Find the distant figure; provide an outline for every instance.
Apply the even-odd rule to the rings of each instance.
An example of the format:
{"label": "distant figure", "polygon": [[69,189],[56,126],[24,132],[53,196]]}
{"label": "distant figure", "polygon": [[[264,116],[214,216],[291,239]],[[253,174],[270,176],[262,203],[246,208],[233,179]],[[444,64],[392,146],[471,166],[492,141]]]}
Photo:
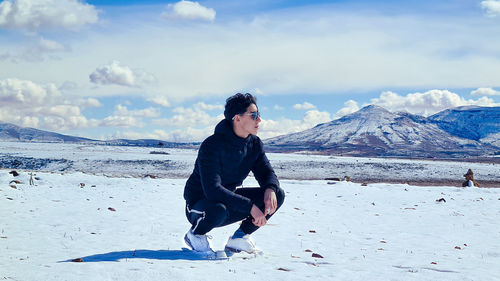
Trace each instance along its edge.
{"label": "distant figure", "polygon": [[462,187],[479,187],[480,185],[474,179],[473,172],[470,168],[465,175],[464,174],[465,180],[462,185]]}
{"label": "distant figure", "polygon": [[[192,225],[184,238],[186,244],[194,250],[200,252],[214,252],[211,247],[206,234],[214,228],[228,225],[241,221],[240,226],[229,239],[225,247],[226,251],[238,252],[242,251],[253,253],[257,251],[254,242],[250,239],[250,235],[264,225],[282,204],[285,196],[284,191],[280,188],[278,180],[272,167],[263,149],[263,143],[256,135],[261,121],[255,97],[250,94],[243,94],[239,93],[227,98],[224,113],[225,119],[219,122],[215,129],[214,134],[203,141],[200,147],[193,171],[186,183],[184,191],[184,198],[186,202],[185,212],[188,220]],[[240,187],[251,170],[260,187]]]}

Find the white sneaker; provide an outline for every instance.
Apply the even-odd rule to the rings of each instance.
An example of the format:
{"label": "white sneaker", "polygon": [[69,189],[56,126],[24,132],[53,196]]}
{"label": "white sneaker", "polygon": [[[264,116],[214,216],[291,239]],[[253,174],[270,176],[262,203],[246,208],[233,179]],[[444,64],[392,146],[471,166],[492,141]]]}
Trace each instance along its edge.
{"label": "white sneaker", "polygon": [[212,249],[207,235],[197,235],[193,233],[191,229],[185,234],[184,239],[187,245],[193,250],[199,252],[214,252]]}
{"label": "white sneaker", "polygon": [[249,234],[245,235],[241,238],[234,238],[230,237],[225,247],[226,252],[227,251],[234,252],[239,252],[243,251],[249,253],[254,253],[259,251],[256,247],[255,243],[251,238]]}

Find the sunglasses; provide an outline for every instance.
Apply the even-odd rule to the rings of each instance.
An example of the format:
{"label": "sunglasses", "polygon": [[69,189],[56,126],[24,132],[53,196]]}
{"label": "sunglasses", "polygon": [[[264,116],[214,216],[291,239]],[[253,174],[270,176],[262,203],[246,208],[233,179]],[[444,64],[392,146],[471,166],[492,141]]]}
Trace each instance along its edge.
{"label": "sunglasses", "polygon": [[239,114],[241,115],[250,115],[253,120],[257,120],[260,116],[260,112],[258,111],[254,112]]}

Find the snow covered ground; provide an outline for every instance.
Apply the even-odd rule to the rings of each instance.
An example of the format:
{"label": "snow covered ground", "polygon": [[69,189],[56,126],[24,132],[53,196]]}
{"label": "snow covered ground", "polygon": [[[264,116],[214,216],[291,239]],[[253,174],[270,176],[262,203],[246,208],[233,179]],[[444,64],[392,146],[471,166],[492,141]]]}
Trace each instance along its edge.
{"label": "snow covered ground", "polygon": [[[192,171],[198,150],[110,146],[67,144],[30,143],[10,142],[0,142],[0,168],[13,168],[51,172],[82,172],[91,174],[124,177],[142,177],[149,175],[165,178],[187,178]],[[347,175],[355,182],[396,182],[401,183],[412,182],[422,184],[440,184],[460,186],[468,169],[473,169],[476,180],[484,186],[493,186],[500,187],[500,164],[490,163],[472,163],[468,162],[400,159],[349,157],[332,157],[321,155],[267,153],[269,158],[279,178],[284,179],[316,180],[328,178],[342,178]],[[157,152],[165,154],[151,154],[151,152]]]}
{"label": "snow covered ground", "polygon": [[[29,185],[29,170],[16,169],[20,174],[17,178],[8,173],[13,169],[0,169],[0,280],[306,280],[310,278],[317,280],[500,280],[500,188],[460,188],[448,186],[417,187],[404,184],[381,183],[364,186],[358,183],[318,180],[280,179],[287,196],[283,206],[268,224],[253,235],[258,247],[265,251],[262,256],[239,255],[229,260],[204,260],[183,250],[183,237],[189,226],[184,214],[183,190],[185,178],[166,177],[156,178],[133,176],[150,171],[137,172],[139,160],[168,158],[175,163],[194,161],[195,151],[169,150],[169,155],[148,154],[151,149],[119,147],[95,147],[5,143],[0,145],[3,156],[66,159],[73,161],[75,166],[84,167],[78,160],[110,160],[107,170],[114,166],[116,175],[109,172],[81,173],[75,169],[34,171],[34,185]],[[214,249],[221,249],[238,225],[212,230]],[[289,155],[270,155],[272,164],[315,161],[318,156]],[[476,173],[497,173],[498,166],[477,164]],[[243,186],[256,186],[255,180],[250,177]],[[374,174],[373,166],[367,165],[364,172]],[[188,174],[194,163],[189,163]],[[71,262],[77,258],[84,262]]]}

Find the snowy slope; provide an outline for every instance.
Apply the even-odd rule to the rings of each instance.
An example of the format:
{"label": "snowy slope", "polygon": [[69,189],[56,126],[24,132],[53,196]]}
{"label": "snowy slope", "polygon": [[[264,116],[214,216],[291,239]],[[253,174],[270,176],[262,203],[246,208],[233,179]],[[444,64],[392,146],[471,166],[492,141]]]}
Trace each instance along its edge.
{"label": "snowy slope", "polygon": [[7,123],[0,123],[0,142],[15,142],[45,143],[94,144],[104,145],[123,146],[157,147],[162,148],[166,147],[173,148],[191,148],[200,145],[196,143],[176,143],[153,139],[139,139],[135,140],[121,139],[117,139],[105,141],[96,140],[60,134],[52,132],[30,128],[21,127]]}
{"label": "snowy slope", "polygon": [[32,128],[25,128],[17,126],[12,124],[6,123],[0,123],[0,141],[19,141],[42,142],[66,142],[79,143],[92,142],[93,140],[88,139],[84,138],[76,137],[45,131]]}
{"label": "snowy slope", "polygon": [[[0,211],[2,215],[0,229],[0,279],[12,280],[281,280],[497,280],[500,276],[500,228],[500,189],[466,189],[450,187],[416,187],[405,185],[375,184],[366,186],[345,182],[330,185],[325,181],[281,180],[287,196],[283,206],[268,224],[252,235],[265,254],[255,258],[244,256],[227,261],[199,260],[183,250],[182,238],[189,226],[184,216],[184,202],[181,197],[185,179],[158,179],[114,178],[76,173],[37,173],[36,185],[18,184],[16,189],[7,186],[12,177],[7,170],[0,170]],[[213,247],[221,249],[237,224],[211,231]],[[246,186],[256,185],[255,180],[251,179],[245,182]],[[24,181],[28,176],[23,172],[20,177]],[[80,257],[84,262],[70,262]]]}
{"label": "snowy slope", "polygon": [[273,148],[306,149],[326,150],[333,153],[338,154],[363,156],[380,155],[403,156],[441,156],[482,152],[482,148],[479,142],[454,136],[443,131],[435,124],[428,121],[423,117],[413,115],[406,113],[392,113],[379,106],[370,105],[356,112],[330,122],[322,124],[302,132],[277,137],[266,140],[266,144]]}
{"label": "snowy slope", "polygon": [[489,107],[469,106],[465,106],[442,111],[429,117],[429,119],[437,124],[440,128],[453,135],[468,139],[477,140],[490,143],[489,139],[499,141],[500,139],[498,135],[500,132],[500,107]]}

